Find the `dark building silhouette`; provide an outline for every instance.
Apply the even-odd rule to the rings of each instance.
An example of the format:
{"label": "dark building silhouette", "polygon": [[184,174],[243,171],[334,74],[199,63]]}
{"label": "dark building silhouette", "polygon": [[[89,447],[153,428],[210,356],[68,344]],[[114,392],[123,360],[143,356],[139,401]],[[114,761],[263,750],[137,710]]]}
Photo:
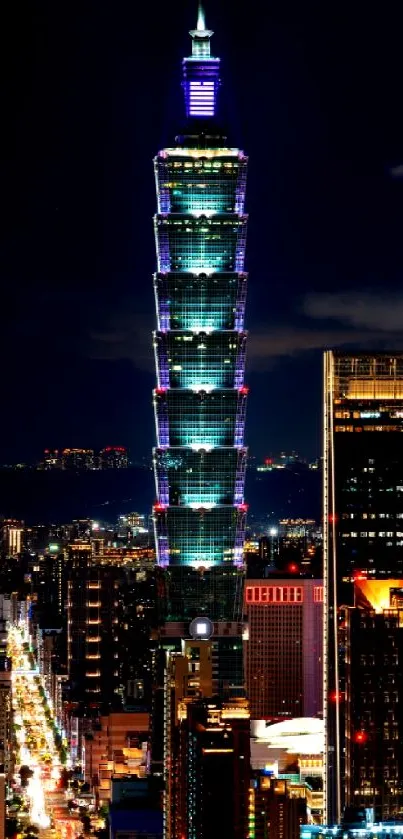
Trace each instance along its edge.
{"label": "dark building silhouette", "polygon": [[[354,581],[358,578],[382,581],[403,578],[403,353],[387,352],[378,353],[329,351],[325,353],[324,374],[324,457],[323,475],[324,521],[325,632],[324,709],[326,735],[325,752],[325,823],[339,824],[346,801],[351,799],[352,777],[364,779],[368,750],[376,748],[377,736],[361,749],[349,745],[351,732],[360,730],[359,698],[364,671],[358,665],[355,671],[349,667],[345,652],[343,607],[354,607]],[[371,635],[368,621],[354,616],[351,622],[357,621],[357,635],[351,642],[365,648]],[[386,699],[388,690],[377,693],[377,720],[387,716]],[[374,644],[382,636],[382,619],[377,617]],[[351,683],[347,688],[352,703],[345,704],[347,671]],[[376,759],[380,773],[385,755],[378,752]],[[377,678],[376,667],[367,676],[374,685]],[[379,793],[367,791],[368,806]],[[362,788],[359,783],[356,794],[361,800]],[[379,682],[384,678],[382,669],[378,671]],[[367,712],[370,716],[374,710],[368,707]]]}
{"label": "dark building silhouette", "polygon": [[403,811],[403,751],[401,745],[403,738],[403,581],[375,581],[363,579],[355,583],[356,607],[343,609],[343,625],[345,657],[345,732],[346,754],[346,802],[348,806],[372,808],[376,823],[400,818]]}
{"label": "dark building silhouette", "polygon": [[68,579],[68,632],[67,636],[68,672],[70,688],[70,701],[95,710],[104,707],[113,707],[121,705],[121,697],[119,693],[120,679],[119,659],[120,655],[119,639],[122,607],[121,588],[121,572],[119,568],[90,562],[91,545],[77,547],[76,556],[71,560]]}
{"label": "dark building silhouette", "polygon": [[176,774],[176,780],[174,794],[176,798],[176,819],[172,824],[173,832],[169,835],[178,839],[198,839],[205,836],[218,836],[223,828],[228,839],[246,839],[248,832],[248,810],[250,761],[249,716],[246,704],[241,700],[237,703],[224,703],[219,700],[186,700],[181,710],[181,717],[174,746],[172,771]]}

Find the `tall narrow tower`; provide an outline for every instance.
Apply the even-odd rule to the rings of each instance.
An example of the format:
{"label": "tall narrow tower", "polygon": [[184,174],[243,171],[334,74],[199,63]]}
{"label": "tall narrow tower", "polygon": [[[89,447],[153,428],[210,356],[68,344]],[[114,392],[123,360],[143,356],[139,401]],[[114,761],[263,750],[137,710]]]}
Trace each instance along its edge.
{"label": "tall narrow tower", "polygon": [[183,60],[183,82],[186,116],[185,126],[172,147],[160,151],[155,160],[158,211],[155,220],[157,271],[154,278],[158,328],[154,335],[157,376],[157,385],[154,394],[157,440],[154,456],[157,502],[153,505],[158,564],[165,571],[166,593],[166,620],[187,625],[195,616],[207,616],[213,622],[241,620],[242,604],[243,548],[245,525],[244,483],[247,453],[243,440],[247,391],[244,382],[246,339],[244,320],[247,277],[244,271],[247,218],[244,212],[247,158],[241,150],[229,147],[218,118],[218,97],[220,82],[220,60],[210,54],[211,30],[206,28],[203,11],[200,6],[196,30],[191,30],[192,54]]}

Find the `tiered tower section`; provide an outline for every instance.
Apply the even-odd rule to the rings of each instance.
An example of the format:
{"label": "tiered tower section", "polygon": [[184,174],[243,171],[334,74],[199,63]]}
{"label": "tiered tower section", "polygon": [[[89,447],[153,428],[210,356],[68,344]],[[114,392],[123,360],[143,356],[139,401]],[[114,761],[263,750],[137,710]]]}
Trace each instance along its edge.
{"label": "tiered tower section", "polygon": [[247,454],[243,443],[247,390],[244,384],[246,337],[244,322],[247,279],[244,269],[247,217],[244,212],[247,160],[242,151],[228,147],[217,125],[217,99],[219,84],[219,59],[210,56],[211,30],[206,30],[203,15],[200,11],[197,29],[192,31],[192,56],[183,60],[183,81],[187,121],[184,136],[176,138],[176,146],[159,152],[155,160],[158,207],[155,223],[158,270],[154,277],[158,327],[154,339],[158,383],[154,393],[157,441],[154,457],[157,498],[154,511],[158,564],[163,567],[188,567],[207,570],[217,566],[240,567],[242,562],[246,509],[244,501],[244,484]]}

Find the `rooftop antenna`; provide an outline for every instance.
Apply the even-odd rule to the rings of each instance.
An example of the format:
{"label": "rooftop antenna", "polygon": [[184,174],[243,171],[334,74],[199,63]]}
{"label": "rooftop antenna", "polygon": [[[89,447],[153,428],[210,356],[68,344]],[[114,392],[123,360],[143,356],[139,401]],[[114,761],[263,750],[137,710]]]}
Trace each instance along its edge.
{"label": "rooftop antenna", "polygon": [[206,30],[205,21],[205,16],[203,6],[201,0],[199,0],[198,7],[197,29],[199,31],[204,31]]}

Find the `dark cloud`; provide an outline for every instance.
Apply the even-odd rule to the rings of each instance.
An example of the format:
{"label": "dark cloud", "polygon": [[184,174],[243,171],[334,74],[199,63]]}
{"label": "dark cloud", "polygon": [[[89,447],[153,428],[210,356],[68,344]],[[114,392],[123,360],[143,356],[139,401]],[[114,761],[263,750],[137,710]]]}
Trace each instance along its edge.
{"label": "dark cloud", "polygon": [[[271,365],[275,362],[287,357],[297,356],[307,352],[342,347],[368,347],[381,348],[385,341],[385,334],[378,332],[374,332],[352,329],[304,329],[290,325],[286,326],[273,328],[269,327],[265,330],[252,332],[248,345],[248,365],[250,370],[258,370]],[[403,345],[403,337],[400,343]]]}
{"label": "dark cloud", "polygon": [[399,164],[389,169],[389,174],[394,178],[402,178],[403,176],[403,164]]}
{"label": "dark cloud", "polygon": [[[315,293],[307,295],[303,303],[303,311],[308,317],[318,320],[335,320],[353,327],[390,333],[401,332],[403,327],[403,294],[388,292],[376,293],[352,291],[344,293],[333,293],[321,294]],[[371,336],[364,334],[365,339],[370,340]],[[392,340],[396,337],[391,334]]]}
{"label": "dark cloud", "polygon": [[[248,371],[267,369],[282,359],[298,356],[307,352],[318,351],[334,347],[369,348],[378,349],[387,348],[396,349],[403,346],[403,295],[349,292],[342,294],[310,294],[305,297],[300,308],[297,303],[287,322],[281,324],[270,322],[257,326],[251,330],[248,340]],[[138,296],[124,298],[116,303],[112,310],[104,310],[101,317],[98,312],[96,325],[92,325],[81,348],[86,356],[92,359],[111,361],[129,360],[137,369],[151,372],[155,370],[152,342],[153,317],[148,313],[139,311]],[[329,321],[337,322],[339,326],[331,327]]]}
{"label": "dark cloud", "polygon": [[139,311],[138,295],[134,297],[127,297],[117,303],[112,311],[105,311],[103,317],[99,323],[98,328],[92,328],[89,332],[85,350],[87,355],[94,359],[114,361],[127,360],[131,361],[136,368],[148,371],[154,370],[154,362],[152,342],[153,319],[149,312]]}

